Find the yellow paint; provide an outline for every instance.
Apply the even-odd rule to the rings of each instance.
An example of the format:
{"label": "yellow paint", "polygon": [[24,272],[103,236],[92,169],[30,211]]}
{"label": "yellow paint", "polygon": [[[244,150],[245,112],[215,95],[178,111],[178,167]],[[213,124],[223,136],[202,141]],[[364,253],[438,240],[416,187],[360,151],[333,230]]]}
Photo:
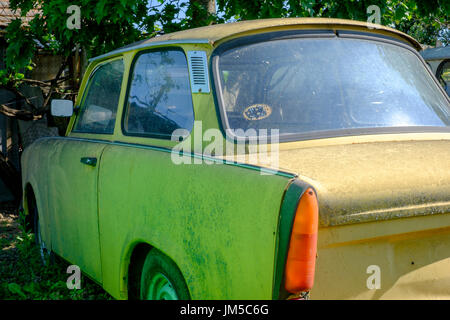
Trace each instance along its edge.
{"label": "yellow paint", "polygon": [[[331,227],[319,229],[318,258],[317,257],[315,286],[311,293],[311,299],[450,299],[450,256],[448,248],[450,241],[450,213],[431,216],[407,218],[401,219]],[[367,268],[372,265],[380,266],[381,288],[377,290],[367,288],[367,280],[371,274],[366,273]]]}
{"label": "yellow paint", "polygon": [[305,29],[339,29],[343,30],[347,29],[365,31],[392,36],[413,45],[416,49],[421,50],[420,44],[413,38],[406,34],[394,29],[381,25],[364,22],[341,19],[325,18],[276,18],[274,19],[265,19],[244,21],[235,23],[220,24],[181,31],[153,38],[145,41],[141,44],[151,44],[152,42],[161,41],[191,39],[205,39],[209,40],[211,44],[217,45],[230,39],[252,34],[282,30]]}

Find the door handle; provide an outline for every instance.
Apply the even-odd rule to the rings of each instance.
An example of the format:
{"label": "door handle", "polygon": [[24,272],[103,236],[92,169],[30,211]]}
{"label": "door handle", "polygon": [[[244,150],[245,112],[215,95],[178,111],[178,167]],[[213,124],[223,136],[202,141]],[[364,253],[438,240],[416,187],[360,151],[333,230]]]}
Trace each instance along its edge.
{"label": "door handle", "polygon": [[95,167],[97,163],[97,158],[93,157],[82,157],[80,161],[82,163],[90,166]]}

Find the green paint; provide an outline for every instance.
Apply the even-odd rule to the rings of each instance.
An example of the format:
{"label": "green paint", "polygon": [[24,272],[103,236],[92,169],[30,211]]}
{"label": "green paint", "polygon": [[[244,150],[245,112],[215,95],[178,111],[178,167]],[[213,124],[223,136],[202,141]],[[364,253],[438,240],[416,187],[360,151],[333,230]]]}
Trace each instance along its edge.
{"label": "green paint", "polygon": [[[138,50],[132,50],[115,57],[123,59],[125,69],[114,131],[111,135],[71,132],[77,116],[73,116],[68,127],[67,137],[54,137],[41,139],[25,150],[23,157],[23,185],[30,184],[35,192],[39,210],[42,214],[42,237],[52,250],[70,262],[79,265],[86,274],[99,283],[113,296],[120,299],[127,298],[127,273],[131,252],[138,243],[148,243],[172,259],[181,271],[193,299],[272,299],[280,208],[287,185],[296,175],[243,163],[231,162],[203,155],[202,150],[209,142],[202,141],[201,149],[196,149],[182,156],[204,160],[201,164],[177,165],[171,161],[172,148],[179,142],[140,137],[123,136],[120,120],[122,116],[131,63]],[[203,130],[220,127],[212,94],[193,94],[193,103],[196,120],[202,120]],[[90,74],[105,59],[99,59],[90,64],[83,80],[76,105],[80,105]],[[187,44],[182,46],[183,50],[205,50],[210,54],[210,44]]]}
{"label": "green paint", "polygon": [[99,213],[100,239],[102,247],[103,277],[105,289],[115,293],[121,274],[121,262],[131,244],[143,241],[157,248],[174,261],[185,278],[193,299],[271,299],[277,225],[280,205],[288,179],[278,176],[262,175],[257,171],[235,166],[216,164],[176,165],[171,162],[169,153],[109,144],[103,153],[100,166],[99,189]]}

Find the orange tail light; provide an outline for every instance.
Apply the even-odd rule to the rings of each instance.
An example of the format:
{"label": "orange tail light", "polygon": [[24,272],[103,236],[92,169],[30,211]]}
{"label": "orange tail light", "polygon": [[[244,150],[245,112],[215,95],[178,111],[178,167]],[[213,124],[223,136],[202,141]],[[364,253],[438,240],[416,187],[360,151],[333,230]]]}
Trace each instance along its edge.
{"label": "orange tail light", "polygon": [[308,188],[302,196],[297,207],[291,234],[290,241],[285,270],[285,289],[289,292],[296,293],[308,291],[312,288],[314,283],[315,265],[317,249],[318,219],[318,203],[316,195],[312,188]]}

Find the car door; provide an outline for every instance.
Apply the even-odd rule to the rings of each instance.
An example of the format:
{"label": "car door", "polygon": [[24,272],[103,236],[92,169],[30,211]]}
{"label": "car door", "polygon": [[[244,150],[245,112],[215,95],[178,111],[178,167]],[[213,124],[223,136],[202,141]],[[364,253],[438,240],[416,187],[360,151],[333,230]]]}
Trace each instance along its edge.
{"label": "car door", "polygon": [[84,92],[80,108],[71,133],[68,137],[54,139],[52,153],[49,157],[50,161],[49,180],[49,198],[51,220],[52,250],[70,262],[77,265],[86,273],[100,283],[102,278],[100,252],[98,218],[98,190],[97,186],[100,160],[103,151],[108,142],[108,137],[113,135],[115,121],[123,77],[124,67],[122,59],[116,59],[102,64],[92,71]]}
{"label": "car door", "polygon": [[[187,59],[184,52],[177,48],[163,48],[138,52],[134,59],[129,81],[130,82],[124,105],[122,121],[122,137],[117,133],[119,143],[108,145],[102,155],[99,178],[99,220],[102,255],[104,287],[108,292],[124,291],[117,289],[122,257],[124,250],[123,246],[128,245],[130,238],[135,236],[137,230],[145,229],[148,234],[157,234],[172,222],[166,224],[166,218],[161,218],[153,229],[150,215],[146,216],[146,212],[163,212],[167,209],[164,201],[174,198],[166,188],[173,185],[177,175],[167,149],[155,147],[170,141],[173,130],[183,129],[190,133],[194,124],[194,112],[189,79]],[[180,180],[175,183],[182,190],[186,184]],[[142,145],[154,145],[148,149]],[[138,144],[126,143],[126,141],[136,142]]]}

